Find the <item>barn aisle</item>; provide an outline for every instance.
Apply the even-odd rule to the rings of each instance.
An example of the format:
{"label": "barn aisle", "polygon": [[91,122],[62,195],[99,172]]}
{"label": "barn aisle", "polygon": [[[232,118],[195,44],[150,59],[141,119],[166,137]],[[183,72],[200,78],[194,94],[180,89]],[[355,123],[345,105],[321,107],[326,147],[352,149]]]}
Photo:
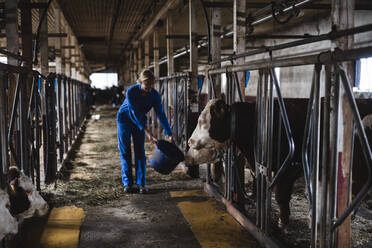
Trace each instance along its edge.
{"label": "barn aisle", "polygon": [[[147,170],[147,183],[151,193],[144,195],[123,193],[121,182],[119,154],[117,149],[116,124],[115,115],[117,110],[109,105],[95,108],[90,119],[86,123],[82,137],[78,140],[77,149],[60,174],[57,183],[57,189],[52,185],[42,190],[49,203],[56,209],[67,206],[74,206],[78,212],[83,211],[84,219],[74,235],[66,236],[65,241],[60,231],[75,227],[73,223],[68,223],[69,219],[75,223],[70,214],[60,218],[57,223],[46,224],[40,235],[40,242],[24,237],[23,242],[28,247],[98,247],[204,247],[257,247],[256,242],[233,218],[224,211],[224,207],[202,191],[203,179],[191,179],[179,167],[169,175],[160,175],[149,166]],[[146,142],[146,156],[150,157],[154,148],[152,144]],[[78,246],[72,240],[78,234],[79,242]],[[45,236],[49,236],[49,241],[45,241]],[[31,223],[28,228],[34,229]],[[66,218],[67,222],[61,219]]]}

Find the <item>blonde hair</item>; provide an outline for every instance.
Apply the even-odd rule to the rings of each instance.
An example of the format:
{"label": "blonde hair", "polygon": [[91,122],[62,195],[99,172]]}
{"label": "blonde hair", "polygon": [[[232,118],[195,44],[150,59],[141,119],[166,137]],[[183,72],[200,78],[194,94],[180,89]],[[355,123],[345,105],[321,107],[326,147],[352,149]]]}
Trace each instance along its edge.
{"label": "blonde hair", "polygon": [[147,69],[144,69],[140,74],[139,78],[138,80],[142,82],[149,79],[154,80],[155,78],[151,70]]}

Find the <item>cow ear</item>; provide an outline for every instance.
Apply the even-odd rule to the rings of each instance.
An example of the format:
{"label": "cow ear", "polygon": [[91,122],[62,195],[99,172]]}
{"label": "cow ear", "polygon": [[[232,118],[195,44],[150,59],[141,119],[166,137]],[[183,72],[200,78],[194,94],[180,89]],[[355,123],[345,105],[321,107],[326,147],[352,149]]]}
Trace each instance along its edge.
{"label": "cow ear", "polygon": [[224,117],[226,113],[226,105],[223,100],[218,100],[214,106],[211,106],[211,113],[212,117],[213,115],[217,118],[220,119]]}

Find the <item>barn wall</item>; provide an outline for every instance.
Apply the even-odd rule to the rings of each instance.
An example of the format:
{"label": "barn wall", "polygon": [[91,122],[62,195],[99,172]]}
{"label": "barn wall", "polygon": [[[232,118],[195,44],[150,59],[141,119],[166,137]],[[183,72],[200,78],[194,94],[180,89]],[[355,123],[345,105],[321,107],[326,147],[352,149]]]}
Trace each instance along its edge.
{"label": "barn wall", "polygon": [[[311,83],[313,72],[313,65],[309,66],[305,66],[281,68],[280,73],[281,89],[284,97],[309,98]],[[315,21],[311,21],[296,27],[293,27],[287,30],[283,30],[273,34],[304,34],[306,33],[314,35],[324,34],[330,31],[331,23],[330,17],[327,16]],[[331,41],[323,41],[307,45],[276,51],[273,52],[273,58],[283,58],[295,55],[305,55],[316,54],[330,49]],[[368,23],[372,23],[372,16],[370,11],[356,11],[355,20],[355,26],[359,26]],[[368,32],[356,35],[355,36],[355,47],[362,47],[372,44],[372,32]],[[258,78],[258,71],[252,71],[248,86],[245,91],[246,95],[251,96],[256,95],[256,91]],[[258,40],[254,42],[247,42],[247,46],[261,46],[263,45],[270,46],[292,41],[293,40]],[[247,58],[246,62],[265,58],[269,58],[268,54],[258,55]]]}

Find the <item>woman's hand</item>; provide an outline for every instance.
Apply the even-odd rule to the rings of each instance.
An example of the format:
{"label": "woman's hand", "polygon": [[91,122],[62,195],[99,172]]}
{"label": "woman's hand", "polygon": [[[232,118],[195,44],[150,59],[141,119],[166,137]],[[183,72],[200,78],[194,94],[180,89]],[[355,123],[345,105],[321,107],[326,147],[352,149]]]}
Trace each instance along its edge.
{"label": "woman's hand", "polygon": [[155,144],[157,141],[157,140],[147,128],[145,128],[144,131],[146,135],[150,141],[151,142]]}

